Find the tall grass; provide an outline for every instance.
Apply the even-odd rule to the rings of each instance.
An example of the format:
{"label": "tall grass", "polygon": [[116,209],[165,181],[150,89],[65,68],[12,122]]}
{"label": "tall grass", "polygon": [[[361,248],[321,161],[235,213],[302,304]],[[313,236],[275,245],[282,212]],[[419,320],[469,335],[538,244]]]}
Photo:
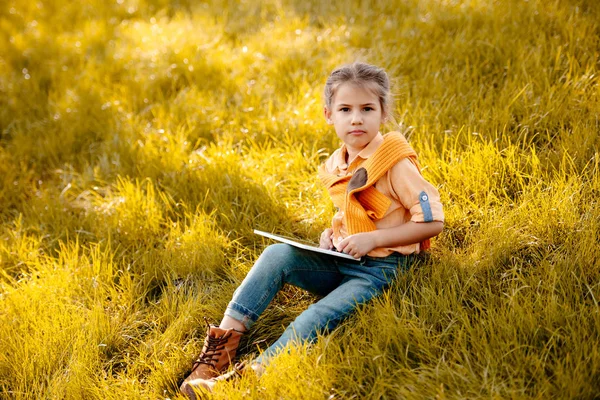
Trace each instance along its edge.
{"label": "tall grass", "polygon": [[[178,398],[178,386],[203,345],[204,315],[217,322],[234,291],[266,243],[252,234],[253,227],[316,240],[332,215],[332,206],[315,176],[317,166],[340,144],[322,116],[321,90],[328,72],[337,65],[359,59],[386,67],[394,81],[396,121],[385,128],[404,130],[420,156],[426,178],[439,187],[446,213],[445,231],[433,242],[432,257],[401,278],[380,298],[363,307],[343,325],[311,346],[296,346],[276,359],[259,382],[253,375],[217,388],[215,399],[482,398],[596,398],[600,392],[600,235],[599,93],[600,7],[595,1],[487,1],[270,1],[260,2],[116,1],[49,1],[4,3],[0,20],[0,398],[52,398]],[[241,355],[249,358],[277,338],[282,329],[315,298],[299,289],[286,288],[243,340]]]}

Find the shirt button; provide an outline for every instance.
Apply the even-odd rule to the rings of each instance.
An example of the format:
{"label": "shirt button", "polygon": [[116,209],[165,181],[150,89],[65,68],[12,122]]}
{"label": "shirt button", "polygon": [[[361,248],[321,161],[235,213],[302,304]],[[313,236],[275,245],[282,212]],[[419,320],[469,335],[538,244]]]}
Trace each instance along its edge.
{"label": "shirt button", "polygon": [[427,201],[428,200],[428,196],[426,195],[424,195],[420,198],[424,201]]}

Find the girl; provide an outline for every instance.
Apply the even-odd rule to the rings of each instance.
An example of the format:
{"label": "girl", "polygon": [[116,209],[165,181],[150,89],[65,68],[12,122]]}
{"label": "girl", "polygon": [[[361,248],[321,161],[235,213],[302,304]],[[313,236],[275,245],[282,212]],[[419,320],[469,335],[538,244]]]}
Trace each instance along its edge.
{"label": "girl", "polygon": [[[329,192],[337,211],[333,218],[331,228],[325,229],[320,238],[320,247],[347,253],[363,261],[355,261],[300,249],[284,244],[275,244],[266,248],[241,284],[234,293],[219,327],[209,325],[202,353],[181,387],[182,392],[195,399],[194,390],[201,389],[211,390],[217,382],[229,379],[250,368],[260,375],[269,359],[292,341],[313,341],[319,332],[332,330],[359,305],[380,294],[392,281],[398,272],[406,272],[415,260],[415,255],[429,248],[429,239],[442,231],[444,217],[438,191],[421,176],[416,154],[402,134],[395,132],[382,136],[378,130],[390,116],[391,98],[388,76],[383,69],[363,63],[355,63],[333,70],[326,83],[324,94],[325,101],[324,114],[328,124],[333,126],[342,144],[319,169],[319,177]],[[311,305],[290,324],[278,340],[251,363],[250,367],[241,364],[222,376],[234,357],[242,334],[251,327],[286,282],[323,297]]]}

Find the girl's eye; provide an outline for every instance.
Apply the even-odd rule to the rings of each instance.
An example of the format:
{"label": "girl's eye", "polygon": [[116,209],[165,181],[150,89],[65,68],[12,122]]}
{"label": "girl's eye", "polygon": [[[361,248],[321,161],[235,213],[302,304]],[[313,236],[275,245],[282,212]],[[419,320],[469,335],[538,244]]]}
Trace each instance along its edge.
{"label": "girl's eye", "polygon": [[371,111],[374,109],[371,107],[366,107],[365,106],[364,111]]}
{"label": "girl's eye", "polygon": [[348,107],[344,107],[339,110],[343,112],[348,112],[349,110],[349,108]]}

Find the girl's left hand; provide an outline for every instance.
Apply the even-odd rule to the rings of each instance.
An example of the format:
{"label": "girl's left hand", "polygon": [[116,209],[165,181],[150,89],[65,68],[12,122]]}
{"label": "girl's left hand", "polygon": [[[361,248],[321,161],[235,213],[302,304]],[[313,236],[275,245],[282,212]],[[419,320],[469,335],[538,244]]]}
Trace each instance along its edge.
{"label": "girl's left hand", "polygon": [[338,251],[348,254],[352,256],[357,259],[365,255],[375,248],[376,246],[374,234],[375,231],[371,232],[365,232],[351,235],[342,240],[337,246]]}

